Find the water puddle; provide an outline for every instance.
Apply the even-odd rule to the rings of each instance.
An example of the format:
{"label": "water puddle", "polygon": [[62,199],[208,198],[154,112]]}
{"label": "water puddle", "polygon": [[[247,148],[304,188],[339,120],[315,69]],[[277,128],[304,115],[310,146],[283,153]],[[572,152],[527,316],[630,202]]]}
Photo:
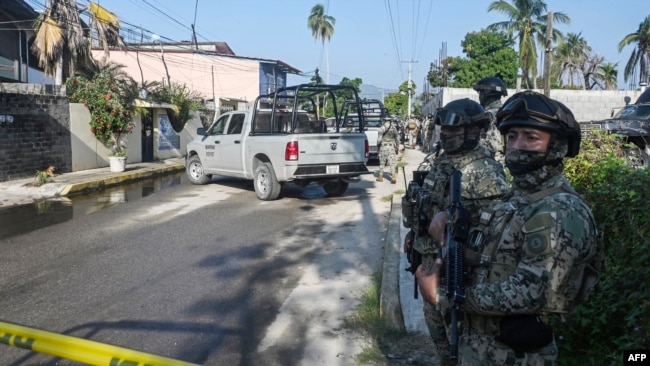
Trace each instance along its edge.
{"label": "water puddle", "polygon": [[67,197],[59,197],[45,200],[26,205],[14,206],[0,209],[0,239],[5,239],[14,236],[25,234],[41,228],[62,223],[76,217],[81,217],[125,202],[134,201],[154,194],[158,194],[171,187],[189,183],[184,173],[179,173],[174,175],[170,175],[153,179],[140,181],[86,194]]}

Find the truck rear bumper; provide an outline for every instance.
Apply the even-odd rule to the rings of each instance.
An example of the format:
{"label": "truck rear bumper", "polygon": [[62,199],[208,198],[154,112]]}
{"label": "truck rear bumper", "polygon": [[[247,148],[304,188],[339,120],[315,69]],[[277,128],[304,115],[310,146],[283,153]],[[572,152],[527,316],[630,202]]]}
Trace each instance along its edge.
{"label": "truck rear bumper", "polygon": [[324,164],[310,165],[299,165],[293,175],[294,179],[318,179],[327,178],[348,177],[352,177],[364,174],[372,174],[364,163],[346,163],[342,164],[332,164],[328,165]]}

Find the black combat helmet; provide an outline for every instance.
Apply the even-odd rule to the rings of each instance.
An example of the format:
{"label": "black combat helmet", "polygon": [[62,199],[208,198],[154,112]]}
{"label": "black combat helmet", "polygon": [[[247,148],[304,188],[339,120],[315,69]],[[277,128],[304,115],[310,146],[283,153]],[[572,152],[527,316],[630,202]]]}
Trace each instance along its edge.
{"label": "black combat helmet", "polygon": [[481,105],[486,106],[496,100],[499,100],[503,95],[503,97],[507,96],[507,89],[505,84],[501,78],[495,76],[492,76],[481,79],[472,88],[479,93],[479,98]]}
{"label": "black combat helmet", "polygon": [[490,118],[483,107],[478,103],[468,98],[465,98],[452,101],[436,111],[434,118],[434,122],[436,125],[445,126],[477,125],[484,129],[485,129],[489,126]]}
{"label": "black combat helmet", "polygon": [[547,131],[561,139],[566,139],[568,143],[567,157],[575,157],[579,152],[581,137],[581,129],[572,112],[563,104],[544,95],[533,91],[528,90],[515,94],[509,98],[496,114],[497,120],[496,124],[501,134],[505,135],[510,128],[515,126],[524,127],[530,127]]}
{"label": "black combat helmet", "polygon": [[[442,108],[437,109],[434,118],[434,123],[441,126],[441,131],[445,131],[447,127],[464,127],[464,131],[462,135],[451,136],[447,137],[445,133],[441,132],[440,138],[442,147],[448,154],[456,154],[473,149],[479,142],[481,129],[487,129],[490,122],[490,116],[480,104],[468,98],[451,101]],[[477,129],[470,129],[475,126],[480,127]]]}

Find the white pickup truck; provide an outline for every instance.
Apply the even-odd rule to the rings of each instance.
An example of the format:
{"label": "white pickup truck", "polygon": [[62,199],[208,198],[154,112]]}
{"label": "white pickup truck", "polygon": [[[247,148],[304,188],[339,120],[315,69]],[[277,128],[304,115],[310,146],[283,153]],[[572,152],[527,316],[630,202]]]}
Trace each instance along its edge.
{"label": "white pickup truck", "polygon": [[302,187],[313,182],[321,184],[328,196],[339,196],[345,193],[350,182],[359,181],[362,174],[369,174],[366,164],[369,152],[368,142],[363,131],[363,118],[358,118],[359,124],[354,132],[342,132],[337,128],[329,132],[320,111],[324,108],[338,120],[348,113],[336,95],[342,91],[353,92],[356,100],[360,100],[353,88],[339,85],[301,85],[283,88],[271,94],[257,97],[253,110],[233,111],[219,115],[207,130],[199,129],[197,137],[187,145],[186,172],[192,184],[206,184],[215,175],[252,179],[257,197],[262,200],[274,200],[278,198],[283,184],[290,182]]}
{"label": "white pickup truck", "polygon": [[[378,159],[379,145],[379,132],[383,124],[382,117],[384,114],[388,113],[382,102],[376,99],[362,99],[361,104],[363,119],[364,131],[367,137],[369,144],[369,159]],[[350,130],[354,130],[358,123],[357,119],[353,111],[356,110],[356,104],[354,100],[346,102],[350,104],[349,106],[345,105],[350,109],[349,115],[344,119],[343,126]]]}

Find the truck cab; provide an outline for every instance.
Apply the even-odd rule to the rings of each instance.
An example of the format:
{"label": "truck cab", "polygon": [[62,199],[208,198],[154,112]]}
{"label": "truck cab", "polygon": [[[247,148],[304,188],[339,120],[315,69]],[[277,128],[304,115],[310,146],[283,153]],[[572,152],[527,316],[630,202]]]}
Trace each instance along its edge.
{"label": "truck cab", "polygon": [[592,130],[602,130],[622,136],[628,146],[624,151],[626,159],[633,168],[645,168],[650,167],[650,87],[642,93],[634,104],[628,104],[613,111],[612,117],[604,120],[586,122],[581,124],[582,128],[587,134]]}
{"label": "truck cab", "polygon": [[[382,116],[388,112],[381,101],[376,99],[362,99],[360,104],[361,110],[361,114],[363,119],[364,131],[369,143],[369,159],[378,159],[379,132],[383,124],[382,120]],[[354,101],[348,101],[348,110],[352,112],[350,115],[345,117],[343,122],[343,126],[346,130],[351,126],[355,126],[358,122],[356,113],[354,113],[357,107]]]}

